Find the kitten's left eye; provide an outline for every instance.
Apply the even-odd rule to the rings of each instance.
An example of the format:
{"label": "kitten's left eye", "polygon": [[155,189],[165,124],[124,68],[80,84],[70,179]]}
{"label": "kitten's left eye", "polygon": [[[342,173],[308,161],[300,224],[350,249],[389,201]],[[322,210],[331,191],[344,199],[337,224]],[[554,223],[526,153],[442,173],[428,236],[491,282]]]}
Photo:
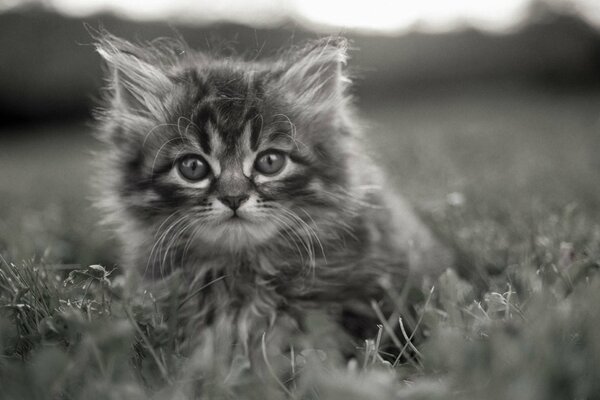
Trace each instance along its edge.
{"label": "kitten's left eye", "polygon": [[254,168],[259,172],[264,175],[273,175],[281,171],[285,165],[286,159],[286,155],[280,151],[272,150],[268,150],[258,155],[256,159],[254,164]]}
{"label": "kitten's left eye", "polygon": [[210,172],[210,168],[208,164],[201,156],[192,154],[182,157],[177,163],[177,167],[180,174],[186,179],[192,181],[199,181],[206,178]]}

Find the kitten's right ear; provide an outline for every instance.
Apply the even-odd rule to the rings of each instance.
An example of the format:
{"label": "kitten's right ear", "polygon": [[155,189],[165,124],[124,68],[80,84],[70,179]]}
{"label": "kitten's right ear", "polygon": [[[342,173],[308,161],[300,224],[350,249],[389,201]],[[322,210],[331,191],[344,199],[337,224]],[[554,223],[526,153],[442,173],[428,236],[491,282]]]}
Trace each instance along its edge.
{"label": "kitten's right ear", "polygon": [[151,61],[143,49],[127,41],[106,33],[96,37],[96,49],[107,63],[110,69],[110,87],[113,92],[113,106],[125,111],[132,113],[157,117],[164,113],[163,102],[164,97],[173,89],[173,83],[162,69],[160,65]]}

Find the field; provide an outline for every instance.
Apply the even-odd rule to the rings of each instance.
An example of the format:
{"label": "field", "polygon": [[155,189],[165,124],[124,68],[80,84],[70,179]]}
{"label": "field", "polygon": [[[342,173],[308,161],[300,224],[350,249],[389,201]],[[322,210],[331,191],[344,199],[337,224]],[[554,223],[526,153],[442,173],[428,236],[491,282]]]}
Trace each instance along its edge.
{"label": "field", "polygon": [[[424,340],[412,342],[385,331],[357,351],[356,358],[347,363],[317,345],[294,355],[282,355],[280,361],[267,359],[260,385],[246,366],[224,364],[231,351],[222,332],[213,332],[208,345],[185,355],[175,350],[159,312],[148,306],[147,295],[128,291],[113,270],[116,246],[109,233],[97,225],[98,215],[90,206],[89,178],[93,173],[89,158],[96,145],[86,123],[11,129],[0,136],[0,399],[139,399],[238,398],[401,399],[592,399],[600,396],[600,278],[600,93],[592,91],[556,90],[507,85],[450,87],[407,95],[399,90],[395,99],[363,100],[360,108],[366,122],[365,137],[369,152],[386,167],[392,184],[410,200],[432,229],[465,257],[458,273],[448,272],[414,307],[420,319],[417,329]],[[405,349],[395,366],[378,354],[386,341]],[[288,383],[274,377],[274,365],[287,370]]]}

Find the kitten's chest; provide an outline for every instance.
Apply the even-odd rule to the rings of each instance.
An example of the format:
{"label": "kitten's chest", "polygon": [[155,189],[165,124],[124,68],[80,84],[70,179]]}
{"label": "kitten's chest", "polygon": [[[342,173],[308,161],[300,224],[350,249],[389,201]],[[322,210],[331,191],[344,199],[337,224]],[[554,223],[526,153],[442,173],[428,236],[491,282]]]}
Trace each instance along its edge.
{"label": "kitten's chest", "polygon": [[[306,290],[306,286],[314,283],[310,278],[310,267],[292,258],[287,259],[257,252],[253,254],[217,257],[204,260],[201,267],[197,270],[194,287],[202,288],[199,303],[213,308],[219,314],[236,315],[243,320],[249,318],[253,320],[262,319],[270,325],[280,314],[289,312],[297,315],[297,309],[302,309],[302,301],[289,294]],[[297,286],[298,291],[290,290],[290,286]]]}
{"label": "kitten's chest", "polygon": [[261,281],[273,279],[282,274],[309,268],[314,265],[315,261],[309,261],[292,255],[278,254],[266,251],[256,250],[241,254],[213,255],[195,260],[188,266],[188,270],[194,270],[211,271],[217,274],[247,281],[253,281],[257,280]]}

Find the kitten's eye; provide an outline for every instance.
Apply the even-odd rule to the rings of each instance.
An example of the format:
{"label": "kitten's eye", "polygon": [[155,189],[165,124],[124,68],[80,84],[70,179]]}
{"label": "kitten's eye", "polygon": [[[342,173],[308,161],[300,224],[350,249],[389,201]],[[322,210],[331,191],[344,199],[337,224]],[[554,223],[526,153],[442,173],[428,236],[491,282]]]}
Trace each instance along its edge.
{"label": "kitten's eye", "polygon": [[192,181],[198,181],[206,178],[210,172],[210,169],[208,164],[200,155],[191,154],[183,157],[178,161],[177,165],[179,173],[186,179]]}
{"label": "kitten's eye", "polygon": [[259,172],[264,175],[273,175],[281,171],[285,165],[286,159],[285,154],[279,151],[272,150],[268,150],[258,155],[256,159],[254,164],[254,168]]}

